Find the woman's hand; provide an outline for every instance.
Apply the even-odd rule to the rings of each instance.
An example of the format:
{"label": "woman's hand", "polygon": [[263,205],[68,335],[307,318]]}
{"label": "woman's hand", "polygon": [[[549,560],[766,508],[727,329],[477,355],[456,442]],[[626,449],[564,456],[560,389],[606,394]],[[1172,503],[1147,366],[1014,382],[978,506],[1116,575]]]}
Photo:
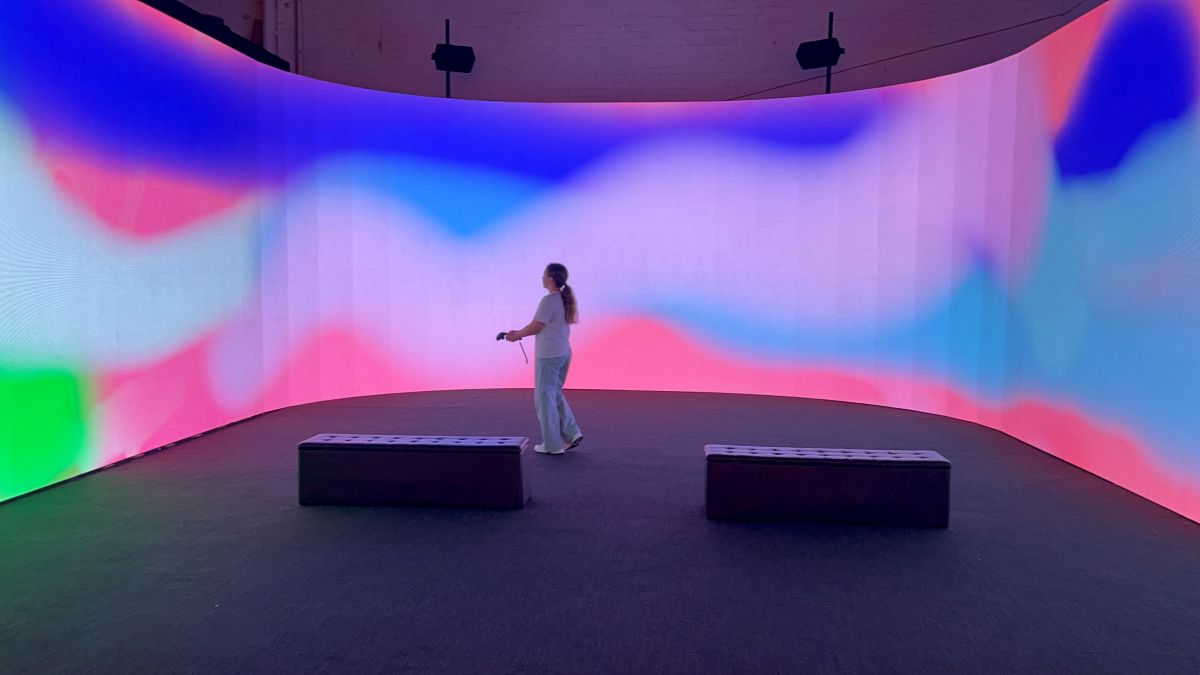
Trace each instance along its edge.
{"label": "woman's hand", "polygon": [[519,334],[519,330],[511,330],[506,332],[506,340],[509,342],[513,342],[518,341],[521,337]]}

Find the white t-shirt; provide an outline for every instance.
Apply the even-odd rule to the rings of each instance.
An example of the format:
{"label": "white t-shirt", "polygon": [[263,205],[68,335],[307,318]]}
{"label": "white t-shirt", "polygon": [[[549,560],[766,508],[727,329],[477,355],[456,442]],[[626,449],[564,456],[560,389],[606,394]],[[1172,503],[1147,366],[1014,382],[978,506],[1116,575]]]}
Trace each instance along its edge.
{"label": "white t-shirt", "polygon": [[569,341],[570,328],[565,319],[565,311],[560,292],[551,292],[542,298],[535,313],[534,319],[544,324],[543,330],[536,335],[535,358],[551,358],[571,355],[571,349]]}

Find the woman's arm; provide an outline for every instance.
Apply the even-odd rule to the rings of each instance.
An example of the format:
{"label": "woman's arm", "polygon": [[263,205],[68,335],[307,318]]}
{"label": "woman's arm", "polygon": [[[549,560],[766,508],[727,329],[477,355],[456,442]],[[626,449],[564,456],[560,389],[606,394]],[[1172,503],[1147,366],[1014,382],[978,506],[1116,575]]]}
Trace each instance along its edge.
{"label": "woman's arm", "polygon": [[544,329],[545,324],[537,320],[532,320],[528,325],[520,329],[507,331],[506,339],[509,341],[515,341],[525,337],[538,334]]}

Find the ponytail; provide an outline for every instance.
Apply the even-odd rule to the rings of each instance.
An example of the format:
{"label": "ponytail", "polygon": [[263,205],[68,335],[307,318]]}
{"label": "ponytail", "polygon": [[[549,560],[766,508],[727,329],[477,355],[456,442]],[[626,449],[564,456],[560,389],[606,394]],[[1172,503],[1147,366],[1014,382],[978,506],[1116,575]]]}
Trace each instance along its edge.
{"label": "ponytail", "polygon": [[573,291],[568,285],[564,284],[560,290],[560,293],[564,308],[565,319],[568,324],[578,323],[577,306]]}
{"label": "ponytail", "polygon": [[566,267],[560,263],[550,263],[547,267],[545,272],[554,282],[560,293],[564,308],[565,320],[569,324],[578,322],[577,303],[573,291],[567,284],[568,272]]}

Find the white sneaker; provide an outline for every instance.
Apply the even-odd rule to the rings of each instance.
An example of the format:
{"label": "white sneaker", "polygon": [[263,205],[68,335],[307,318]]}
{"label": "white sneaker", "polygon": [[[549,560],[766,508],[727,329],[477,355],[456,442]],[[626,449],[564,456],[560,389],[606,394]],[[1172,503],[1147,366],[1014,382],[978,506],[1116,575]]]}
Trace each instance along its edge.
{"label": "white sneaker", "polygon": [[578,434],[575,438],[571,439],[564,449],[572,449],[578,446],[582,442],[583,438],[582,434]]}
{"label": "white sneaker", "polygon": [[537,444],[534,449],[537,453],[556,455],[564,454],[565,450],[564,449],[552,450],[547,450],[543,444]]}

